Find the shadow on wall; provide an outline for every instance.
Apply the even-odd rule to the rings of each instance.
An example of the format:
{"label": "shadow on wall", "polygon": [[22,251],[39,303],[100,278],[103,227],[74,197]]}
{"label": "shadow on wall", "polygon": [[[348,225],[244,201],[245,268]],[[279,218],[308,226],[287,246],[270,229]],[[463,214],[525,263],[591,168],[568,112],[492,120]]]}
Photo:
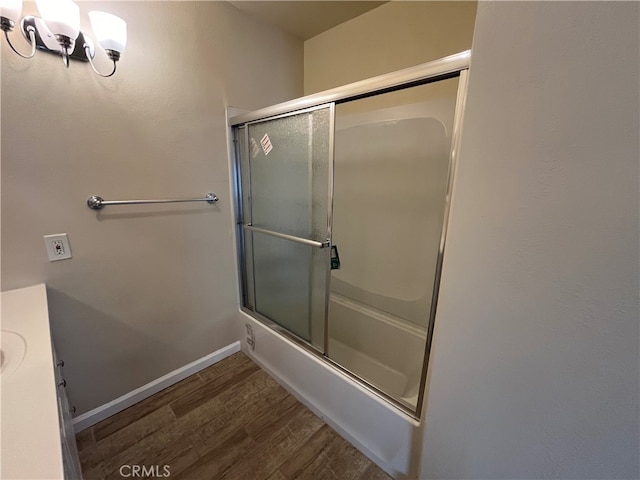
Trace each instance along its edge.
{"label": "shadow on wall", "polygon": [[195,208],[175,210],[164,209],[160,211],[145,212],[117,213],[105,213],[102,211],[96,211],[96,219],[101,222],[117,219],[140,218],[163,217],[181,215],[200,215],[210,213],[210,211],[220,212],[220,207],[217,205],[213,205],[206,208]]}
{"label": "shadow on wall", "polygon": [[[109,315],[58,290],[48,287],[47,292],[52,333],[57,352],[74,352],[73,359],[61,357],[65,361],[64,372],[71,404],[77,407],[77,414],[81,414],[98,406],[93,399],[100,398],[114,398],[139,387],[134,379],[145,378],[145,363],[140,361],[145,351],[149,351],[149,343],[154,344],[151,348],[160,349],[171,358],[170,345],[161,342],[145,333],[142,326],[139,331],[120,321],[115,316]],[[81,379],[94,378],[89,392]],[[119,379],[113,379],[113,371],[118,371]],[[113,392],[116,387],[121,392]],[[114,297],[113,302],[117,303],[118,299]],[[144,350],[139,347],[145,345]]]}

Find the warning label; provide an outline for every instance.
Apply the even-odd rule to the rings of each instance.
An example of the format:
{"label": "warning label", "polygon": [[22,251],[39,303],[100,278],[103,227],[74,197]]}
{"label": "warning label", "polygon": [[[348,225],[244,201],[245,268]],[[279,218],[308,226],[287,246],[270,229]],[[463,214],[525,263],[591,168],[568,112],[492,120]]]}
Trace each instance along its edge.
{"label": "warning label", "polygon": [[260,141],[263,150],[265,155],[268,155],[273,149],[273,147],[271,142],[268,136],[268,134],[265,134]]}

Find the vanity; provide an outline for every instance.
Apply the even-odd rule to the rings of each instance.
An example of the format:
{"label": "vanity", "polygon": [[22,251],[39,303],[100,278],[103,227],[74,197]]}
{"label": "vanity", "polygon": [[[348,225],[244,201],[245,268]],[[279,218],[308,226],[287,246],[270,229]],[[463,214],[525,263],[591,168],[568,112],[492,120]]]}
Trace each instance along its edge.
{"label": "vanity", "polygon": [[2,407],[0,421],[1,435],[0,478],[23,479],[81,479],[81,473],[71,415],[63,372],[64,363],[57,359],[50,332],[46,288],[44,284],[1,293],[1,347],[0,394]]}

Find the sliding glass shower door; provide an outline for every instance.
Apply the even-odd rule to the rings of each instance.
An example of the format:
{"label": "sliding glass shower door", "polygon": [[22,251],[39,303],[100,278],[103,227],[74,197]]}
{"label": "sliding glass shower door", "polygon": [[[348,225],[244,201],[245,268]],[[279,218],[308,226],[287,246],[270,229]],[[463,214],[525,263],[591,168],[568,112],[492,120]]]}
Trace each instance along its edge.
{"label": "sliding glass shower door", "polygon": [[420,415],[425,397],[429,353],[435,320],[453,181],[465,101],[470,51],[231,118],[236,148],[240,268],[242,275],[242,309],[376,394],[417,419]]}
{"label": "sliding glass shower door", "polygon": [[324,350],[329,258],[331,204],[330,200],[332,172],[333,104],[265,120],[248,123],[237,134],[241,165],[243,227],[245,258],[243,268],[245,284],[245,305],[259,315],[301,338],[319,350]]}

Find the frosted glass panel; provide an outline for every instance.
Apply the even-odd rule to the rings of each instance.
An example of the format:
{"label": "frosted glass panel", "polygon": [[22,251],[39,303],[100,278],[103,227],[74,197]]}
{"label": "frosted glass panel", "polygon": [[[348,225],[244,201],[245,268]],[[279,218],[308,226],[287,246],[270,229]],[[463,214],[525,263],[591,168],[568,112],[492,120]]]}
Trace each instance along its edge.
{"label": "frosted glass panel", "polygon": [[301,244],[258,233],[252,233],[253,241],[254,268],[255,288],[256,292],[255,305],[257,312],[267,317],[306,340],[310,341],[310,323],[306,321],[309,314],[311,247]]}
{"label": "frosted glass panel", "polygon": [[322,345],[325,313],[325,294],[328,250],[317,248],[259,233],[253,231],[253,272],[255,283],[255,310],[288,330],[321,349]]}
{"label": "frosted glass panel", "polygon": [[250,185],[252,200],[251,221],[254,226],[323,242],[327,240],[328,178],[328,169],[330,141],[330,109],[328,108],[248,125],[248,147],[250,158]]}
{"label": "frosted glass panel", "polygon": [[[329,198],[329,183],[332,155],[333,106],[325,106],[313,110],[249,124],[235,131],[238,147],[242,200],[242,224],[271,231],[276,237],[243,228],[241,234],[244,248],[243,281],[244,288],[243,305],[271,320],[324,352],[328,271],[330,250],[304,244],[298,241],[312,240],[323,243],[328,240]],[[293,235],[294,240],[279,238],[277,234]]]}

